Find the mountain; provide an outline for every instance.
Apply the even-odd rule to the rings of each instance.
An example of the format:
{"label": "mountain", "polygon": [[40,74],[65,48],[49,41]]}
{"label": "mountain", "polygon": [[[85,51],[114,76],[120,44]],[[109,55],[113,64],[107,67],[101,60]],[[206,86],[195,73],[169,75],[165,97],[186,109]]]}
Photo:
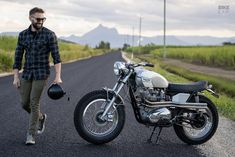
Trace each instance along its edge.
{"label": "mountain", "polygon": [[[93,47],[94,47],[99,44],[100,41],[110,42],[112,48],[122,47],[123,45],[123,43],[127,43],[131,45],[132,45],[132,36],[119,34],[116,28],[108,28],[100,24],[94,29],[88,32],[82,36],[81,37],[73,35],[71,35],[68,37],[59,37],[62,39],[74,42],[79,43],[83,45],[87,44]],[[156,37],[142,37],[141,44],[141,45],[145,45],[150,43],[154,43],[159,45],[162,44],[163,38],[163,36],[158,36]],[[178,45],[188,45],[188,43],[184,41],[180,40],[173,36],[168,36],[167,42],[169,43],[167,44]],[[134,36],[134,45],[138,45],[139,37],[140,36]]]}
{"label": "mountain", "polygon": [[228,41],[235,40],[235,37],[231,38],[219,37],[203,36],[177,36],[177,38],[183,41],[186,41],[192,45],[220,45],[224,42]]}
{"label": "mountain", "polygon": [[1,34],[0,32],[0,36],[18,36],[19,34],[19,32],[2,32]]}
{"label": "mountain", "polygon": [[100,24],[99,26],[92,30],[86,33],[82,36],[81,37],[73,35],[71,35],[68,37],[59,37],[66,40],[75,42],[83,45],[87,44],[90,46],[94,47],[99,44],[100,41],[110,42],[112,47],[121,47],[123,44],[123,40],[124,36],[119,34],[115,28],[110,28],[104,27],[104,26]]}
{"label": "mountain", "polygon": [[118,35],[118,33],[116,29],[114,28],[109,28],[105,27],[101,24],[96,28],[94,29],[89,32],[88,32],[81,37],[86,39],[87,37],[87,39],[96,37],[101,36],[103,36],[105,38],[114,37],[112,36]]}
{"label": "mountain", "polygon": [[[87,44],[92,47],[94,47],[99,44],[100,41],[110,42],[112,48],[122,47],[124,43],[128,43],[128,44],[132,45],[132,37],[131,35],[127,35],[119,34],[116,28],[109,28],[104,26],[100,24],[97,27],[81,36],[81,37],[73,35],[72,35],[68,37],[59,37],[62,39],[78,43],[83,45]],[[167,35],[166,38],[166,44],[169,45],[200,45],[222,45],[223,42],[233,42],[235,41],[235,37],[228,37],[230,38],[223,37],[201,36],[179,36]],[[159,45],[163,45],[163,36],[145,37],[143,36],[141,41],[141,45],[144,45],[152,43]],[[134,36],[134,45],[138,45],[139,36]]]}

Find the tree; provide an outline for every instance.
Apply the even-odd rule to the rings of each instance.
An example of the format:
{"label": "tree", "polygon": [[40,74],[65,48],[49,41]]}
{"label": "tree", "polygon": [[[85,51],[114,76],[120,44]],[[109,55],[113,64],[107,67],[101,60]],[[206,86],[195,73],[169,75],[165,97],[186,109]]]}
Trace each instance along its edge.
{"label": "tree", "polygon": [[110,49],[110,43],[108,42],[101,41],[97,47],[96,45],[96,49]]}
{"label": "tree", "polygon": [[235,43],[229,42],[223,42],[223,45],[235,45]]}
{"label": "tree", "polygon": [[126,43],[124,43],[123,46],[122,50],[126,50],[129,46],[130,48],[130,45]]}

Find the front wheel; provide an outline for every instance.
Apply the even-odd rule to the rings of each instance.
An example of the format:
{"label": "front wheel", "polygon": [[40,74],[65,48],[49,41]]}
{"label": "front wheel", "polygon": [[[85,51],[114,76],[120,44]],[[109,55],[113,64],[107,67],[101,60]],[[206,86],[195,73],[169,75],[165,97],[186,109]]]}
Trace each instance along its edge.
{"label": "front wheel", "polygon": [[[91,143],[98,144],[103,144],[111,141],[119,135],[124,125],[125,119],[125,115],[124,106],[115,104],[116,107],[114,107],[108,111],[108,112],[104,120],[100,119],[100,117],[103,113],[106,105],[107,105],[107,92],[103,90],[97,90],[99,91],[94,91],[85,95],[78,103],[75,109],[74,114],[74,123],[77,131],[82,138]],[[109,99],[113,98],[111,94],[109,94]]]}
{"label": "front wheel", "polygon": [[206,142],[207,141],[213,136],[217,129],[219,119],[216,107],[215,106],[211,100],[204,96],[200,95],[199,99],[201,104],[202,103],[207,103],[208,110],[197,112],[199,111],[185,111],[181,112],[180,116],[183,118],[179,119],[178,123],[174,124],[174,129],[176,133],[177,136],[184,142],[188,144],[195,145],[201,144]]}

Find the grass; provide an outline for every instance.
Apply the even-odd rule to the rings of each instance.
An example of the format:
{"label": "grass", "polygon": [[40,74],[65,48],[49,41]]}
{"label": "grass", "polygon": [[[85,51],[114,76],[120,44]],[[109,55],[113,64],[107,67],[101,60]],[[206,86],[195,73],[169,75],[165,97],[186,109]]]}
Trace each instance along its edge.
{"label": "grass", "polygon": [[206,74],[196,73],[198,72],[193,72],[184,68],[171,65],[167,64],[161,63],[161,67],[172,73],[174,73],[178,75],[193,81],[203,80],[207,80],[209,83],[213,85],[213,86],[218,92],[222,93],[222,92],[232,97],[235,97],[235,81],[229,80],[229,79],[212,76]]}
{"label": "grass", "polygon": [[[72,60],[78,59],[91,56],[102,54],[106,52],[106,50],[98,49],[93,49],[86,45],[87,46],[82,46],[78,44],[76,44],[58,41],[60,42],[58,42],[60,54],[62,62],[66,62]],[[7,72],[12,71],[12,67],[14,60],[14,53],[17,43],[17,37],[4,36],[0,36],[0,72]],[[52,58],[50,58],[51,63],[52,62]]]}
{"label": "grass", "polygon": [[157,46],[153,44],[147,44],[149,45],[138,47],[129,47],[124,51],[131,52],[132,52],[136,54],[148,54],[153,50],[157,49],[161,49],[163,47],[161,46]]}
{"label": "grass", "polygon": [[[204,92],[204,94],[214,102],[220,114],[230,119],[235,121],[235,100],[234,96],[229,96],[223,93],[219,93],[220,97],[218,98],[216,98],[209,93],[208,92]],[[158,60],[154,58],[150,57],[145,57],[142,55],[141,55],[136,58],[135,59],[136,62],[147,61],[152,63],[156,66],[153,68],[147,68],[149,69],[157,72],[165,77],[169,82],[180,83],[186,83],[194,81],[198,81],[199,80],[195,80],[193,76],[191,77],[194,79],[191,79],[183,77],[177,73],[173,73],[163,68],[162,63]],[[225,84],[227,83],[222,83],[221,81],[221,84]],[[130,53],[128,57],[130,58]],[[188,75],[192,75],[192,72],[191,74]]]}
{"label": "grass", "polygon": [[16,47],[17,42],[17,38],[16,37],[8,36],[0,36],[0,48],[2,51],[9,52],[14,51]]}
{"label": "grass", "polygon": [[107,52],[105,50],[97,49],[90,48],[89,46],[83,46],[76,44],[69,43],[59,42],[60,55],[63,62],[66,62],[71,60],[78,59],[86,57],[93,56]]}
{"label": "grass", "polygon": [[[231,69],[235,70],[235,46],[196,46],[194,47],[173,47],[167,48],[167,50],[166,54],[168,58],[172,58],[184,60],[184,61],[203,65],[221,67],[227,69]],[[163,50],[161,49],[156,49],[151,52],[151,53],[159,57],[163,57]]]}
{"label": "grass", "polygon": [[13,65],[13,53],[10,52],[12,51],[9,51],[7,52],[0,49],[0,72],[5,72],[10,70],[12,65]]}
{"label": "grass", "polygon": [[[187,62],[199,64],[208,66],[219,67],[226,69],[228,69],[235,70],[235,46],[233,45],[227,45],[225,46],[167,46],[166,51],[166,55],[169,59],[170,58],[180,59]],[[129,52],[133,52],[136,54],[152,54],[156,57],[163,57],[164,53],[163,48],[163,46],[158,46],[151,44],[148,45],[140,47],[130,47],[125,50],[125,51]]]}
{"label": "grass", "polygon": [[9,70],[11,67],[13,63],[13,52],[16,47],[17,39],[16,37],[4,36],[0,36],[0,72],[2,72],[9,71]]}

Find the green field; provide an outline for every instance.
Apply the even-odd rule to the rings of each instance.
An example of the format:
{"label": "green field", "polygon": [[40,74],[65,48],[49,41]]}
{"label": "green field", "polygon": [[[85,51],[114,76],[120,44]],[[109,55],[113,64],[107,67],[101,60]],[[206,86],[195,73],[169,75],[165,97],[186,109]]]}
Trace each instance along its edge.
{"label": "green field", "polygon": [[[62,61],[63,62],[69,61],[71,60],[78,59],[82,58],[96,55],[101,54],[105,52],[105,50],[99,49],[94,49],[87,46],[83,46],[76,44],[64,42],[59,41],[59,48]],[[17,38],[16,37],[6,36],[0,36],[0,72],[5,72],[12,71],[13,60],[14,58],[14,53],[16,46],[17,42]]]}
{"label": "green field", "polygon": [[[202,65],[204,65],[216,67],[221,67],[227,69],[231,69],[235,70],[235,46],[230,46],[226,45],[228,46],[167,46],[166,53],[167,58],[169,58],[180,59],[184,61]],[[134,51],[137,55],[139,53],[142,54],[153,54],[155,58],[156,57],[163,57],[163,47],[161,46],[148,45],[140,48],[138,47],[128,48],[127,51],[130,52]]]}
{"label": "green field", "polygon": [[[209,47],[185,47],[167,48],[166,56],[170,58],[180,59],[188,62],[205,65],[209,66],[220,67],[227,69],[231,69],[235,70],[235,46],[213,46]],[[151,52],[153,54],[157,56],[162,57],[163,53],[162,49],[158,49]]]}

